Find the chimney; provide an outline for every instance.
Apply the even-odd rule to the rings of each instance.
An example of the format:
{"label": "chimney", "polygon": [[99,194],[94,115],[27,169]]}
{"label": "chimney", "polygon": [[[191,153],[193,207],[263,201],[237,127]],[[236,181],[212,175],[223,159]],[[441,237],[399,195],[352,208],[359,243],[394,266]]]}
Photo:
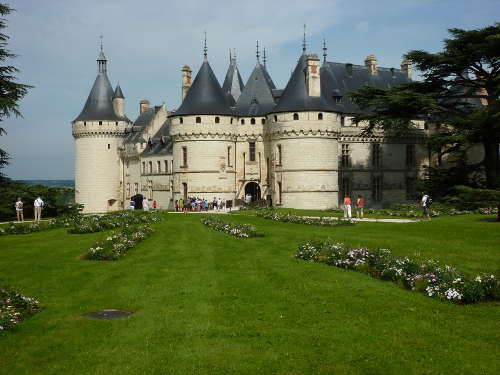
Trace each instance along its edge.
{"label": "chimney", "polygon": [[308,54],[306,57],[307,64],[306,83],[307,90],[309,96],[314,97],[319,97],[321,93],[320,84],[320,60],[316,54]]}
{"label": "chimney", "polygon": [[188,65],[184,65],[182,69],[182,99],[183,101],[186,96],[188,91],[191,86],[192,82],[191,79],[191,75],[192,71]]}
{"label": "chimney", "polygon": [[367,57],[364,62],[366,67],[368,68],[372,76],[373,75],[377,75],[377,60],[375,56],[371,55]]}
{"label": "chimney", "polygon": [[410,80],[412,76],[411,65],[410,61],[405,57],[404,57],[401,65],[401,69]]}
{"label": "chimney", "polygon": [[146,110],[149,108],[150,102],[148,100],[144,99],[140,101],[140,114],[141,114]]}

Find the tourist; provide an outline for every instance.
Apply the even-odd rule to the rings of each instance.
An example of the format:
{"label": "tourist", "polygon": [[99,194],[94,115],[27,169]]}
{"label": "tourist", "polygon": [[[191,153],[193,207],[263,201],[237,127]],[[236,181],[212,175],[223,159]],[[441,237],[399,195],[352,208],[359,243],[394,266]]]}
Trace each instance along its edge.
{"label": "tourist", "polygon": [[156,210],[157,208],[157,203],[155,199],[153,202],[153,210]]}
{"label": "tourist", "polygon": [[351,198],[347,195],[345,195],[344,198],[344,217],[346,218],[350,218],[352,217],[351,212]]}
{"label": "tourist", "polygon": [[143,198],[142,204],[144,212],[145,211],[149,211],[149,207],[148,200],[145,198]]}
{"label": "tourist", "polygon": [[35,221],[40,221],[41,217],[42,208],[44,203],[42,199],[39,196],[34,202],[34,209]]}
{"label": "tourist", "polygon": [[18,197],[16,202],[15,203],[15,207],[17,219],[18,222],[24,222],[23,209],[23,203],[21,197]]}
{"label": "tourist", "polygon": [[204,199],[204,204],[205,212],[208,212],[209,208],[209,204],[208,200]]}
{"label": "tourist", "polygon": [[431,220],[430,215],[430,211],[429,209],[432,203],[432,200],[429,195],[428,195],[424,192],[422,192],[422,197],[421,202],[423,209],[423,218],[428,218],[426,219]]}
{"label": "tourist", "polygon": [[212,203],[213,210],[217,210],[218,206],[217,208],[217,201],[216,197],[214,197]]}
{"label": "tourist", "polygon": [[219,198],[217,201],[217,207],[218,211],[222,210],[222,201],[220,197]]}
{"label": "tourist", "polygon": [[359,194],[358,194],[356,202],[356,214],[358,219],[363,219],[364,217],[364,212],[365,201],[361,194],[360,196]]}
{"label": "tourist", "polygon": [[181,212],[183,211],[183,200],[182,198],[178,200],[178,211]]}
{"label": "tourist", "polygon": [[131,200],[129,204],[129,208],[130,210],[134,210],[135,208],[135,201],[133,200]]}

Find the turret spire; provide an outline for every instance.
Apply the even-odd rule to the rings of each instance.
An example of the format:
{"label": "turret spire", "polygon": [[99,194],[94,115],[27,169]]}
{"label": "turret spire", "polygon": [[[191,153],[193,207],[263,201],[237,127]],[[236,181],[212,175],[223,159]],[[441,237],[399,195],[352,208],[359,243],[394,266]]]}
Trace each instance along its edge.
{"label": "turret spire", "polygon": [[263,52],[263,62],[265,68],[266,66],[266,49],[264,45]]}
{"label": "turret spire", "polygon": [[260,62],[260,59],[259,44],[257,39],[256,44],[256,54],[257,62]]}
{"label": "turret spire", "polygon": [[303,54],[305,54],[306,50],[306,25],[304,22],[303,29],[303,39],[302,46]]}
{"label": "turret spire", "polygon": [[103,45],[102,41],[103,37],[101,34],[100,39],[100,53],[97,60],[98,64],[98,73],[106,73],[106,65],[107,61],[105,56],[103,52]]}
{"label": "turret spire", "polygon": [[206,31],[204,31],[204,50],[203,48],[204,54],[204,59],[207,60],[207,44],[206,35]]}
{"label": "turret spire", "polygon": [[324,37],[323,40],[323,49],[322,47],[323,53],[323,62],[326,62],[327,52],[326,41]]}

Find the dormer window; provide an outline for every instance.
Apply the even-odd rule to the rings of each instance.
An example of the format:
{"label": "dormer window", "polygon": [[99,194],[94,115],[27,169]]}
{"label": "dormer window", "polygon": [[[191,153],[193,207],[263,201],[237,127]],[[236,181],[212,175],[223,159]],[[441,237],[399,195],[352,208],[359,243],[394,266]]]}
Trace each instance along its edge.
{"label": "dormer window", "polygon": [[251,118],[251,124],[254,125],[256,124],[256,122],[255,118]]}
{"label": "dormer window", "polygon": [[220,118],[219,117],[215,117],[215,122],[216,124],[220,123]]}
{"label": "dormer window", "polygon": [[323,120],[323,115],[324,114],[320,113],[318,115],[318,120]]}
{"label": "dormer window", "polygon": [[196,123],[201,123],[201,117],[196,117]]}
{"label": "dormer window", "polygon": [[341,103],[342,101],[342,96],[333,96],[333,101],[336,103]]}
{"label": "dormer window", "polygon": [[294,113],[293,116],[293,120],[299,120],[299,116],[298,113]]}

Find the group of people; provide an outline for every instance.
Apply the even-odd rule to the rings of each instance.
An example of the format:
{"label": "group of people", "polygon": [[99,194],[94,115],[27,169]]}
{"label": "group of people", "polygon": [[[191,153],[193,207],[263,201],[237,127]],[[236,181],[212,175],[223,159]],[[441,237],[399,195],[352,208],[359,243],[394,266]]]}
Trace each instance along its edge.
{"label": "group of people", "polygon": [[[153,202],[151,204],[147,198],[143,198],[142,203],[142,209],[145,211],[149,211],[150,207],[154,210],[156,210],[158,207],[156,200],[153,200]],[[135,210],[136,208],[136,203],[134,200],[130,200],[129,207],[130,210]]]}
{"label": "group of people", "polygon": [[186,199],[181,198],[181,199],[175,201],[175,208],[176,212],[186,212],[188,211],[197,212],[213,210],[218,211],[224,210],[226,208],[231,208],[231,204],[219,198],[214,197],[212,201],[205,199],[191,197],[187,197]]}
{"label": "group of people", "polygon": [[[44,203],[40,196],[36,198],[33,204],[34,208],[34,219],[35,221],[39,221],[41,220],[41,216],[42,210]],[[24,222],[24,204],[21,197],[18,197],[16,203],[15,201],[15,206],[17,221],[20,222]]]}

